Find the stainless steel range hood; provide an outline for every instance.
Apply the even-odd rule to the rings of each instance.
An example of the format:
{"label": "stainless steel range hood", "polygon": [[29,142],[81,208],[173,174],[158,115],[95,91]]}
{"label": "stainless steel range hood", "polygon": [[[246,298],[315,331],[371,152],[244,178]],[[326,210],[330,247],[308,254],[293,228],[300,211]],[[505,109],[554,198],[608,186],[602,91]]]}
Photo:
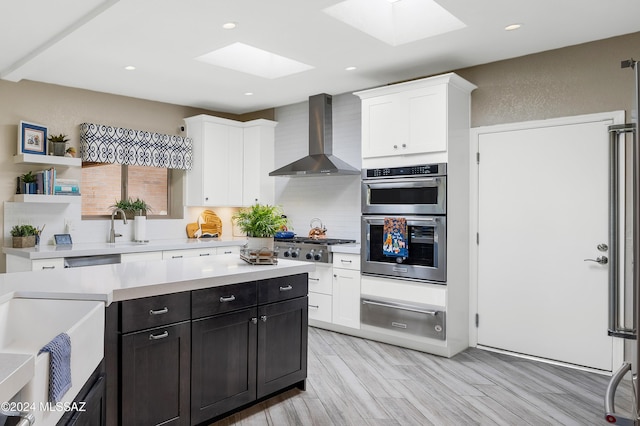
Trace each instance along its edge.
{"label": "stainless steel range hood", "polygon": [[359,175],[360,171],[336,157],[332,155],[332,97],[327,94],[320,94],[309,97],[309,155],[271,172],[268,176],[292,176],[343,175]]}

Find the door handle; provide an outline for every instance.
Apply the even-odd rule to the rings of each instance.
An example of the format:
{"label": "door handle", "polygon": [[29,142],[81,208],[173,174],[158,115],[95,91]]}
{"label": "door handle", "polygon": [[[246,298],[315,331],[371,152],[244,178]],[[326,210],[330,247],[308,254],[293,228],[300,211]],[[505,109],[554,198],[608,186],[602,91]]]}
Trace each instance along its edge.
{"label": "door handle", "polygon": [[600,256],[595,259],[584,259],[584,261],[596,262],[597,263],[603,265],[608,264],[608,258],[605,256]]}

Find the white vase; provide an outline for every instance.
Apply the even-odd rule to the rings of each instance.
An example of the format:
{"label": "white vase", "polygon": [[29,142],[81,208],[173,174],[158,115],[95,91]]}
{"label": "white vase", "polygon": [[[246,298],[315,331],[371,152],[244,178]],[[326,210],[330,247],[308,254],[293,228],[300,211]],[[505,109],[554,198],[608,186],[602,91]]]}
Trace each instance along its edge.
{"label": "white vase", "polygon": [[247,248],[251,250],[255,250],[257,251],[265,249],[265,250],[274,251],[274,238],[272,237],[261,238],[253,237],[247,237],[248,242],[247,243]]}

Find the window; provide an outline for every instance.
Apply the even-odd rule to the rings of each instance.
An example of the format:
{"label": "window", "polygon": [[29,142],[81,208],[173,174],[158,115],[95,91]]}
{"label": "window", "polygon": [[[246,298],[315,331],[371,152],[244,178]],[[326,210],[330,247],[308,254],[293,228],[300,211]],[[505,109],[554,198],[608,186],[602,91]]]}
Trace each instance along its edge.
{"label": "window", "polygon": [[171,216],[170,200],[171,186],[170,170],[166,168],[126,165],[102,163],[84,163],[82,169],[82,212],[83,218],[100,217],[111,214],[111,206],[121,199],[132,198],[144,199],[152,208],[149,216],[158,216],[166,218]]}

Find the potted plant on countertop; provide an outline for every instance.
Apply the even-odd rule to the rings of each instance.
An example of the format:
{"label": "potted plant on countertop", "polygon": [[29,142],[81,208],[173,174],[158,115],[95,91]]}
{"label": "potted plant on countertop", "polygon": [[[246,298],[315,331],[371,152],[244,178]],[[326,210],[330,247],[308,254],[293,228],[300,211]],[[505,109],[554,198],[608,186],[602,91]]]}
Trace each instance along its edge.
{"label": "potted plant on countertop", "polygon": [[257,203],[250,207],[241,209],[231,217],[240,230],[245,233],[248,239],[248,248],[259,250],[263,248],[273,251],[274,247],[274,234],[287,225],[287,218],[283,215],[283,211],[280,206],[270,205],[264,205]]}
{"label": "potted plant on countertop", "polygon": [[127,219],[132,219],[136,216],[146,216],[148,212],[152,211],[152,207],[143,200],[139,198],[134,199],[130,197],[127,199],[120,200],[110,207],[113,209],[121,209],[125,212]]}
{"label": "potted plant on countertop", "polygon": [[38,235],[38,229],[31,225],[14,225],[10,232],[13,238],[12,245],[13,248],[23,248],[34,247],[36,242],[36,235]]}
{"label": "potted plant on countertop", "polygon": [[56,156],[64,156],[66,152],[66,143],[69,140],[66,135],[62,134],[56,135],[51,135],[48,139],[52,146],[51,152]]}

